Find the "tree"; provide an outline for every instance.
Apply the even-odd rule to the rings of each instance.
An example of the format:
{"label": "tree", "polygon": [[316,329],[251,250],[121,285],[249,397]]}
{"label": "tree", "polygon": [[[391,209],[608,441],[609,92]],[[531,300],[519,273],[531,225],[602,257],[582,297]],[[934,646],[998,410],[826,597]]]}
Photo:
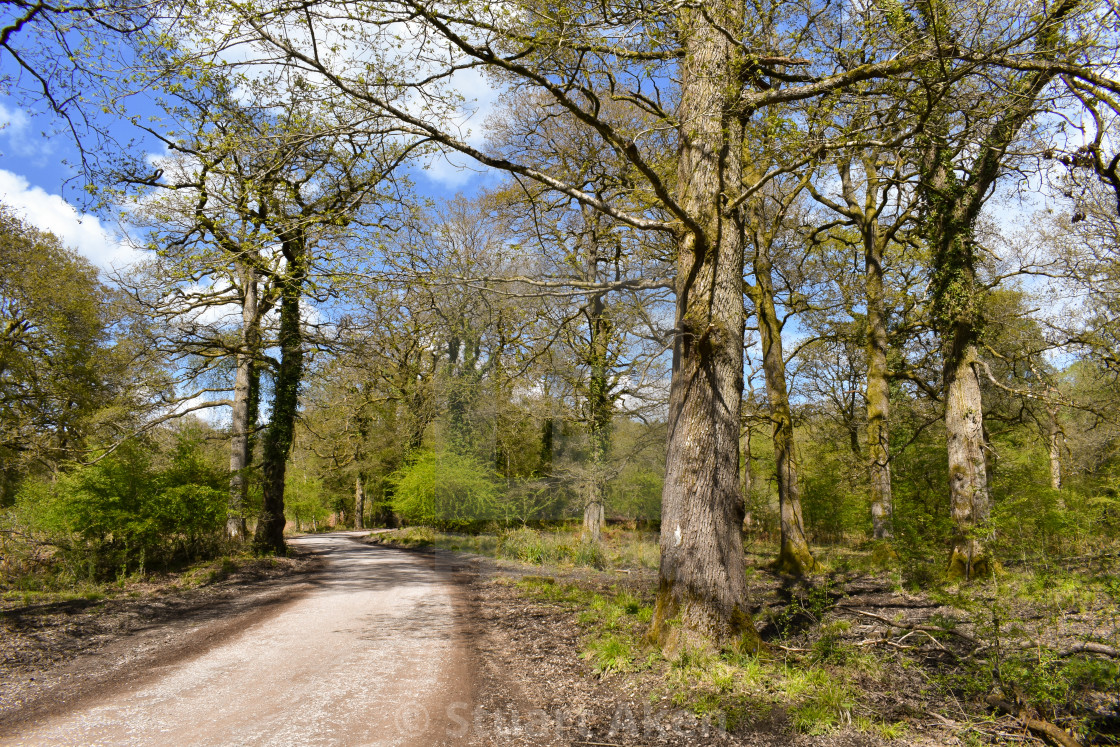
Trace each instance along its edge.
{"label": "tree", "polygon": [[[1025,73],[1009,73],[1001,83],[1002,96],[985,88],[980,90],[989,98],[978,106],[987,114],[986,125],[978,134],[972,127],[959,128],[960,94],[975,96],[978,91],[963,86],[954,97],[942,102],[930,100],[929,110],[938,114],[918,140],[920,181],[925,223],[924,229],[933,253],[930,307],[935,326],[943,342],[946,421],[952,514],[957,530],[949,564],[949,575],[968,579],[989,574],[993,567],[981,541],[989,534],[990,499],[977,340],[981,328],[983,293],[977,274],[976,223],[983,206],[1006,167],[1006,161],[1023,129],[1040,110],[1040,97],[1061,71],[1045,64],[1063,53],[1062,25],[1077,8],[1078,2],[1061,2],[1033,21],[1031,33],[1025,36],[1031,43],[1030,55],[1041,67]],[[940,17],[926,13],[924,31],[941,36],[953,32]]]}
{"label": "tree", "polygon": [[[873,533],[876,540],[893,538],[893,504],[890,473],[889,426],[890,389],[889,350],[889,316],[885,262],[888,248],[896,239],[899,232],[909,226],[917,209],[916,191],[907,187],[909,165],[898,151],[865,148],[859,153],[840,154],[834,163],[840,182],[840,201],[832,199],[809,184],[809,188],[815,199],[843,217],[856,231],[862,243],[866,329],[866,381],[867,459],[869,470]],[[853,161],[862,173],[853,177]]]}
{"label": "tree", "polygon": [[[238,522],[248,437],[251,431],[254,367],[262,360],[269,363],[273,375],[270,419],[262,438],[263,503],[253,542],[261,550],[283,552],[285,468],[291,449],[303,375],[307,328],[302,309],[316,279],[335,275],[344,256],[354,263],[352,229],[378,223],[371,207],[386,197],[386,177],[415,149],[416,141],[394,141],[394,131],[373,126],[360,132],[304,102],[298,81],[285,88],[284,80],[273,80],[270,87],[246,83],[236,98],[234,82],[211,70],[194,87],[170,86],[173,103],[166,111],[181,122],[183,133],[148,127],[185,166],[152,174],[142,163],[135,166],[128,177],[133,183],[174,194],[179,216],[189,217],[174,243],[187,248],[201,245],[224,259],[217,262],[241,306],[242,323],[239,341],[212,349],[212,356],[236,355],[239,363],[235,385],[230,524]],[[274,302],[278,311],[275,341],[279,359],[263,354],[259,323]],[[257,300],[257,284],[263,280],[271,291],[262,304]],[[277,90],[282,88],[279,113],[272,107]],[[193,272],[213,271],[216,266],[204,264]],[[213,345],[212,335],[203,344]]]}
{"label": "tree", "polygon": [[747,286],[747,293],[753,302],[762,352],[762,361],[771,423],[779,501],[780,549],[774,566],[780,571],[797,577],[811,571],[816,567],[805,535],[792,415],[786,373],[786,360],[782,344],[782,330],[786,319],[779,318],[774,287],[774,250],[791,237],[786,220],[807,182],[802,178],[790,185],[774,183],[750,204],[747,214],[748,235],[751,248],[754,283]]}
{"label": "tree", "polygon": [[[815,99],[860,82],[897,76],[946,55],[985,59],[1008,48],[1004,37],[956,35],[951,48],[932,36],[909,43],[902,54],[869,41],[861,58],[848,58],[843,11],[828,5],[808,11],[778,3],[749,12],[743,2],[693,6],[671,3],[637,6],[563,4],[554,8],[389,1],[355,6],[330,2],[266,12],[245,6],[228,38],[263,45],[269,55],[323,85],[323,96],[343,95],[360,106],[393,117],[440,146],[469,156],[481,163],[541,183],[637,229],[670,233],[676,244],[676,314],[662,534],[660,587],[652,635],[670,645],[700,640],[757,643],[748,616],[739,527],[742,521],[737,458],[743,367],[743,205],[759,187],[743,169],[748,149],[743,125],[758,113],[792,110],[797,102]],[[657,213],[611,204],[547,168],[474,146],[458,130],[456,98],[444,95],[457,70],[481,68],[512,90],[539,93],[589,131],[632,170],[636,194]],[[333,40],[370,52],[362,61],[346,61],[321,53],[320,39],[328,26]],[[605,94],[648,115],[640,128],[601,105]],[[665,159],[660,138],[648,137],[650,131],[673,133],[677,158]],[[815,158],[800,151],[776,168],[783,172]],[[685,637],[669,636],[668,620],[681,619]],[[402,102],[400,92],[422,90],[414,106]],[[836,50],[801,59],[801,50]],[[403,27],[413,31],[406,43],[398,36]],[[965,49],[974,38],[979,49]]]}
{"label": "tree", "polygon": [[97,415],[118,404],[124,413],[131,398],[146,392],[140,384],[160,386],[158,379],[145,379],[150,370],[141,358],[133,358],[125,323],[114,295],[101,281],[97,269],[50,234],[30,226],[7,207],[0,206],[0,466],[0,506],[9,504],[19,478],[30,471],[57,471],[62,464],[87,457],[93,436],[101,435],[102,445],[113,440],[112,426],[127,429],[127,417],[110,418],[98,428]]}

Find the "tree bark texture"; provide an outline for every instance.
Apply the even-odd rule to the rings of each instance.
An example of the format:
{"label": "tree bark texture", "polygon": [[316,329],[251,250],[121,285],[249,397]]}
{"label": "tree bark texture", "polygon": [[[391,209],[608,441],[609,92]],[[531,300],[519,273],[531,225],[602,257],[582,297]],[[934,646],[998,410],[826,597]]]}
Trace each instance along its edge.
{"label": "tree bark texture", "polygon": [[278,343],[280,350],[280,360],[275,379],[271,418],[263,440],[263,502],[253,542],[259,550],[283,554],[286,549],[283,534],[285,523],[284,496],[287,461],[292,447],[299,392],[303,371],[303,345],[300,314],[300,301],[304,276],[302,249],[285,252],[289,263],[285,277],[277,281],[280,288],[280,317]]}
{"label": "tree bark texture", "polygon": [[[743,505],[739,491],[738,448],[743,378],[743,225],[740,212],[723,215],[722,199],[742,182],[743,124],[732,112],[729,82],[739,80],[740,51],[696,9],[683,8],[680,15],[681,36],[686,52],[680,68],[678,199],[695,224],[681,228],[678,241],[676,319],[668,421],[668,439],[661,523],[659,589],[650,636],[670,652],[689,646],[734,645],[755,650],[760,644],[749,615],[741,532]],[[707,9],[725,29],[742,29],[743,4],[731,2]]]}
{"label": "tree bark texture", "polygon": [[982,404],[979,377],[975,368],[975,348],[970,346],[958,357],[954,368],[947,370],[946,397],[946,427],[948,439],[948,449],[951,513],[955,527],[954,543],[949,568],[949,577],[969,579],[990,574],[992,567],[982,541],[990,537],[990,530],[987,525],[990,514],[990,500],[982,416]]}
{"label": "tree bark texture", "polygon": [[255,426],[254,378],[258,376],[256,364],[256,355],[259,350],[260,340],[258,309],[258,283],[255,272],[246,267],[241,273],[242,297],[242,324],[240,349],[237,355],[233,405],[231,420],[230,487],[227,511],[226,534],[229,539],[238,540],[245,539],[247,534],[246,519],[244,512],[248,486],[248,470],[251,462],[250,435]]}
{"label": "tree bark texture", "polygon": [[804,530],[791,410],[785,373],[785,363],[781,337],[781,327],[776,311],[772,280],[772,265],[766,246],[761,244],[756,248],[754,263],[755,282],[752,291],[763,354],[763,366],[770,409],[778,486],[780,519],[780,550],[774,566],[779,572],[800,576],[813,570],[816,565],[811,553]]}
{"label": "tree bark texture", "polygon": [[889,440],[889,413],[890,397],[888,371],[888,338],[884,290],[883,243],[880,239],[876,224],[872,223],[864,229],[865,259],[865,281],[867,328],[867,438],[872,522],[874,538],[878,540],[893,539],[893,499],[891,483]]}

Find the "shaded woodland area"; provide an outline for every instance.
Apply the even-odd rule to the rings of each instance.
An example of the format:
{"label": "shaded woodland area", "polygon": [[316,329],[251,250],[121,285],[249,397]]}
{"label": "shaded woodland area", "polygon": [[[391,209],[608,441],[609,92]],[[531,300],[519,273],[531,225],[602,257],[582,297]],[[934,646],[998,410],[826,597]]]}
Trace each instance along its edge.
{"label": "shaded woodland area", "polygon": [[[0,215],[0,585],[14,595],[113,582],[239,552],[285,554],[285,534],[334,527],[405,527],[398,540],[564,566],[656,570],[634,626],[667,660],[713,650],[738,657],[817,650],[786,640],[843,598],[811,581],[857,570],[889,577],[892,589],[990,599],[1007,579],[1036,592],[1067,582],[1094,593],[1093,614],[1115,620],[1120,519],[1120,150],[1117,145],[1119,8],[1108,2],[927,2],[509,3],[325,2],[243,4],[219,14],[181,4],[12,5],[0,44],[19,70],[1,82],[9,96],[47,108],[79,148],[86,207],[117,218],[139,261],[105,273],[7,207]],[[1090,627],[1037,653],[1037,668],[1005,676],[1037,684],[1074,657],[1098,692],[1117,684],[1115,623],[1109,637]],[[1107,719],[1054,727],[1078,708],[1009,687],[967,695],[1020,718],[1039,739],[1111,738]],[[971,645],[951,655],[972,662],[993,646],[925,619],[897,619],[893,628]],[[453,199],[432,190],[424,172],[450,160],[486,174]],[[757,572],[796,586],[787,615],[758,597]],[[491,96],[479,117],[470,90]],[[999,656],[987,683],[1001,685]]]}

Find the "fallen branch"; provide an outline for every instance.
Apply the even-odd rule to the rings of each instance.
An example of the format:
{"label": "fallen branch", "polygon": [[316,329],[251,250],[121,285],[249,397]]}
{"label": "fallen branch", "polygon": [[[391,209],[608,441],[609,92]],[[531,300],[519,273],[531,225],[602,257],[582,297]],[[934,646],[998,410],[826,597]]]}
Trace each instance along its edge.
{"label": "fallen branch", "polygon": [[1059,657],[1067,657],[1079,653],[1093,653],[1120,659],[1120,651],[1112,647],[1103,644],[1091,642],[1085,642],[1073,645],[1057,653]]}
{"label": "fallen branch", "polygon": [[988,704],[1000,712],[1017,717],[1024,727],[1051,740],[1062,747],[1082,747],[1080,742],[1059,727],[1050,722],[1030,717],[1025,714],[1023,709],[1016,710],[1011,704],[995,695],[991,694],[984,699]]}
{"label": "fallen branch", "polygon": [[979,641],[969,634],[953,629],[948,629],[936,626],[894,621],[876,614],[852,608],[846,608],[857,614],[880,621],[891,626],[909,630],[926,632],[927,633],[939,632],[952,634],[975,645],[979,645]]}

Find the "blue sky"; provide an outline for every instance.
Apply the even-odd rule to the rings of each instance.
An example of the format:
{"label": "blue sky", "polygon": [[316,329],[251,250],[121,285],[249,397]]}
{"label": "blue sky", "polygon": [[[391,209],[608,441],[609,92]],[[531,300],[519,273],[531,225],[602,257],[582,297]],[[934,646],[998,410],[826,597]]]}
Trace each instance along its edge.
{"label": "blue sky", "polygon": [[[81,205],[81,180],[76,170],[66,164],[78,162],[78,152],[71,137],[59,129],[59,121],[34,102],[21,102],[14,97],[0,94],[0,201],[13,208],[33,225],[57,234],[66,245],[78,251],[105,271],[121,268],[136,256],[123,240],[116,221],[85,212]],[[451,197],[460,192],[469,193],[495,181],[495,176],[463,156],[449,155],[430,159],[427,164],[410,169],[419,193],[437,202]],[[492,92],[483,87],[465,92],[479,102],[480,112],[471,120],[473,140],[482,140],[485,115],[492,102]],[[122,141],[136,136],[136,130],[123,121],[115,130]],[[147,150],[158,152],[153,142]]]}

